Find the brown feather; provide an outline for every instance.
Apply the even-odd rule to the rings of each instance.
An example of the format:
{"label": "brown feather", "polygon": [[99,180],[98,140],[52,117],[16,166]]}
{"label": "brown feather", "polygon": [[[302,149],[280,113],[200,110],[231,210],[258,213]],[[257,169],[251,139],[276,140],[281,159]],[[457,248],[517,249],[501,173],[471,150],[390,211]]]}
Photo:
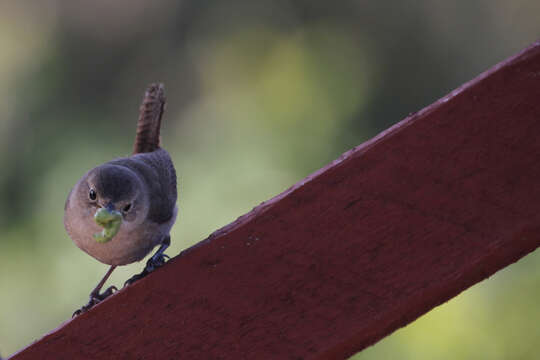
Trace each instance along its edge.
{"label": "brown feather", "polygon": [[140,112],[137,129],[137,133],[134,145],[133,154],[151,152],[159,148],[160,144],[160,128],[161,120],[164,110],[165,104],[164,85],[159,83],[149,85],[140,108]]}

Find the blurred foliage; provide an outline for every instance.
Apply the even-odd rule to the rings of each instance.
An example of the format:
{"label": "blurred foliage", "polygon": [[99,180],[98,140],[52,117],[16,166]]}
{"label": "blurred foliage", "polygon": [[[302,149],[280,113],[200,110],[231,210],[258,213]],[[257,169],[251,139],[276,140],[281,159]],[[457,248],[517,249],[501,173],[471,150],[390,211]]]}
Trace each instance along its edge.
{"label": "blurred foliage", "polygon": [[[449,2],[341,1],[337,6],[325,1],[109,1],[0,1],[0,262],[0,354],[10,354],[70,318],[71,312],[85,302],[89,292],[108,268],[75,248],[62,227],[63,205],[70,188],[86,170],[112,158],[127,155],[131,149],[140,100],[148,82],[164,81],[169,101],[163,124],[163,144],[173,155],[180,178],[180,215],[172,234],[171,256],[205,238],[208,234],[276,194],[383,129],[436,100],[472,77],[536,40],[540,32],[540,4],[537,0],[495,1],[476,0]],[[540,334],[537,324],[540,316],[535,303],[540,294],[540,260],[535,253],[433,311],[353,358],[448,359],[534,359],[533,342]],[[143,262],[116,271],[111,281],[117,285],[142,268]]]}

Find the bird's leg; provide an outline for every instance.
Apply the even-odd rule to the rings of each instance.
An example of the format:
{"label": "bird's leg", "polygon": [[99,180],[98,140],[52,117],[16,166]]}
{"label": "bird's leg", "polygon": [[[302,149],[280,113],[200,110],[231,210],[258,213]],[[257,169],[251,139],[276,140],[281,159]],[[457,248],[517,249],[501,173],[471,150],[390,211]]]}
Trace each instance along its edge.
{"label": "bird's leg", "polygon": [[97,300],[97,302],[96,303],[103,300],[109,296],[117,290],[116,286],[111,286],[104,292],[100,294],[100,291],[103,286],[113,271],[116,267],[115,265],[114,265],[110,267],[108,271],[102,279],[90,294],[90,300]]}
{"label": "bird's leg", "polygon": [[102,279],[92,291],[89,297],[90,298],[88,303],[73,313],[73,317],[81,314],[87,311],[95,305],[114,293],[118,289],[114,286],[111,286],[101,294],[100,291],[103,286],[113,271],[117,267],[114,265],[109,268],[109,269],[105,275]]}
{"label": "bird's leg", "polygon": [[166,258],[170,257],[164,253],[166,249],[170,246],[170,236],[166,236],[163,240],[159,248],[153,256],[148,260],[146,265],[145,270],[149,273],[155,270],[155,269],[164,265],[166,261]]}
{"label": "bird's leg", "polygon": [[147,262],[145,267],[141,273],[135,275],[129,279],[124,283],[124,287],[131,284],[140,279],[144,277],[157,268],[163,266],[167,260],[165,259],[170,257],[163,252],[169,247],[170,243],[170,236],[166,236],[163,240],[159,248],[156,252]]}

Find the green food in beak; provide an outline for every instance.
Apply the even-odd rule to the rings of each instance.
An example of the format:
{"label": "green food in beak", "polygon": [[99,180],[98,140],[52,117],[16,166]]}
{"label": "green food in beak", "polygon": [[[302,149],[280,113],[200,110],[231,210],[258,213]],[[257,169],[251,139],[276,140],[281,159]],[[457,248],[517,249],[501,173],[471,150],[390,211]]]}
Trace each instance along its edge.
{"label": "green food in beak", "polygon": [[94,219],[97,224],[103,228],[102,233],[95,233],[93,236],[96,241],[100,243],[104,243],[110,241],[119,231],[122,220],[122,216],[120,212],[106,208],[101,208],[94,214]]}

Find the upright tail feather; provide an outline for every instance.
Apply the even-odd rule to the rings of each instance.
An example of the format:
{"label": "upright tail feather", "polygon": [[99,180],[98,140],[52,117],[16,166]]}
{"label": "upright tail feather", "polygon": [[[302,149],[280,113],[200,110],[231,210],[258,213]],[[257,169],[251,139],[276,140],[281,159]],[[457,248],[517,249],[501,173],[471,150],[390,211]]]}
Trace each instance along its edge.
{"label": "upright tail feather", "polygon": [[134,145],[133,154],[140,153],[151,152],[159,148],[160,144],[160,130],[161,120],[164,110],[166,100],[164,93],[164,85],[159,83],[149,85],[140,108],[140,113],[138,121],[137,132]]}

